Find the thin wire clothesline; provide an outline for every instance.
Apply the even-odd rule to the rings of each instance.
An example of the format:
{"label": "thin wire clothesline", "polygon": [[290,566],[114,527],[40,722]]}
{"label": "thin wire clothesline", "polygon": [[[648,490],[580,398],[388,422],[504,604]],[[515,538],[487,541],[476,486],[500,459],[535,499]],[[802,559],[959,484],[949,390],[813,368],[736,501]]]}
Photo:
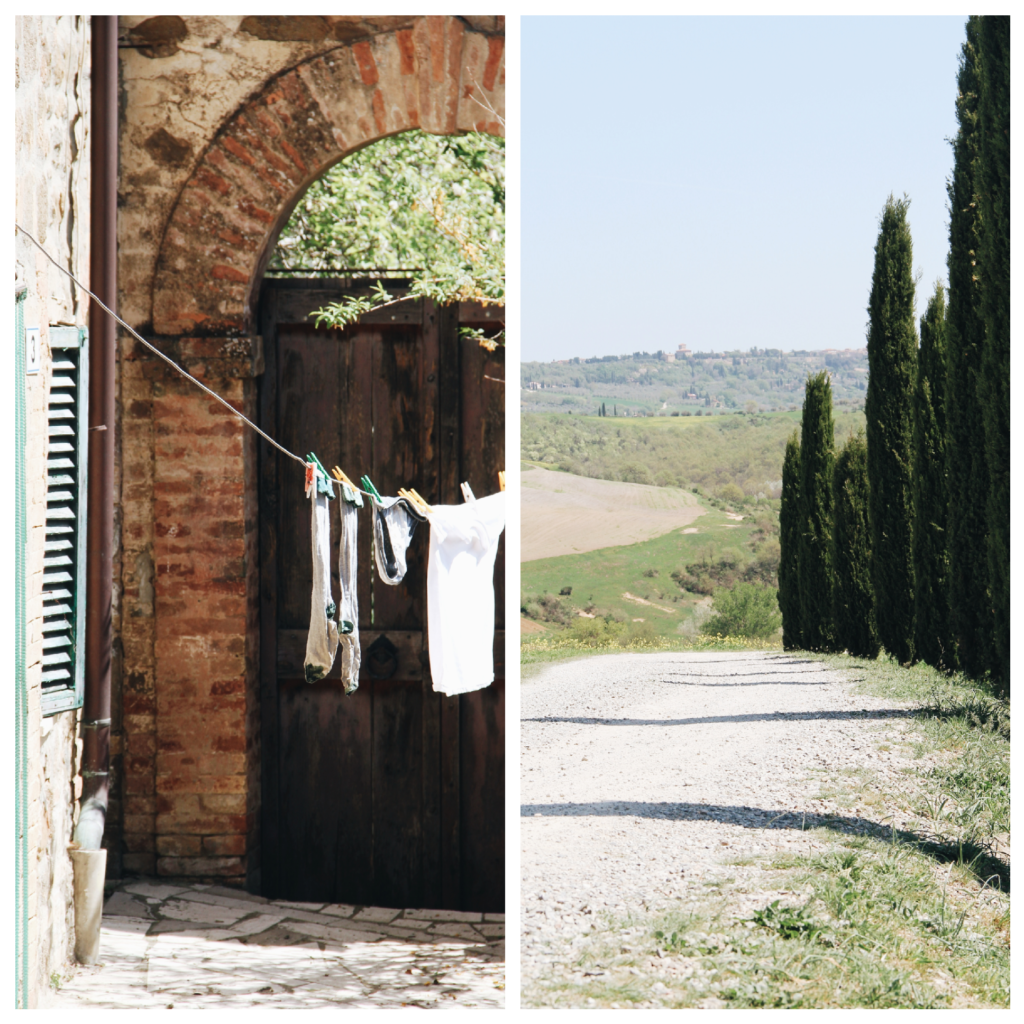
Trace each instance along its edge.
{"label": "thin wire clothesline", "polygon": [[[57,269],[67,276],[105,311],[127,330],[140,342],[182,375],[221,404],[276,448],[305,467],[309,465],[305,460],[286,449],[236,409],[227,401],[191,375],[143,337],[108,307],[70,272],[54,259],[32,234],[15,221],[15,226],[31,241]],[[356,491],[371,498],[376,498],[373,494],[356,486],[349,481],[349,485]]]}
{"label": "thin wire clothesline", "polygon": [[244,422],[280,451],[305,467],[306,461],[283,447],[236,409],[227,401],[191,375],[143,337],[108,307],[70,272],[54,259],[40,243],[29,232],[16,222],[15,226],[38,248],[57,269],[66,275],[87,294],[105,311],[134,336],[141,343],[207,394],[223,405],[233,414]]}

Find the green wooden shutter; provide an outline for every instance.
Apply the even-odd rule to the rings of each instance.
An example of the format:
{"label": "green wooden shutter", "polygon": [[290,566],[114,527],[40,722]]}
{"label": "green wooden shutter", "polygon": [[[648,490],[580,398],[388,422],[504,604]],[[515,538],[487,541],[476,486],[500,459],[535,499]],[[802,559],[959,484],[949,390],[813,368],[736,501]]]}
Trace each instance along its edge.
{"label": "green wooden shutter", "polygon": [[48,715],[82,706],[84,690],[85,640],[88,368],[88,334],[86,328],[50,326],[50,344],[53,360],[48,409],[47,503],[43,588],[42,714]]}

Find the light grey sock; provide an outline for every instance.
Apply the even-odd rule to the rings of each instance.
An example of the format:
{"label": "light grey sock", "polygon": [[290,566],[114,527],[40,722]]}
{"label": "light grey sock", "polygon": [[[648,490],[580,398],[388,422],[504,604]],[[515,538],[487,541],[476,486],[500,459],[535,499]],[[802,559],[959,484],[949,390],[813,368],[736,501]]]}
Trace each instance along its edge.
{"label": "light grey sock", "polygon": [[316,484],[312,487],[311,504],[313,581],[310,625],[304,662],[305,680],[311,684],[325,677],[332,667],[338,644],[338,633],[335,621],[336,606],[331,596],[330,560],[330,519],[328,498]]}
{"label": "light grey sock", "polygon": [[341,595],[338,619],[339,640],[342,649],[341,676],[347,694],[354,692],[358,687],[361,656],[358,621],[359,617],[357,565],[358,551],[357,542],[359,513],[356,504],[343,499],[341,506],[341,525],[339,567]]}

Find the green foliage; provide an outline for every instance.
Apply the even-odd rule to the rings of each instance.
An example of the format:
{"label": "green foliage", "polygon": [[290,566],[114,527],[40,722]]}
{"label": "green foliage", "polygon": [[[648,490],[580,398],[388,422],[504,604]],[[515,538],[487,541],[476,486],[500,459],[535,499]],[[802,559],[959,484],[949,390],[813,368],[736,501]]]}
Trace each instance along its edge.
{"label": "green foliage", "polygon": [[[806,377],[823,368],[831,371],[834,401],[837,407],[862,408],[866,387],[867,349],[840,352],[759,350],[723,352],[695,352],[668,362],[655,353],[638,352],[612,356],[545,362],[522,362],[520,372],[524,412],[556,411],[588,416],[603,406],[602,415],[619,419],[641,417],[661,418],[700,415],[761,417],[764,413],[788,411],[801,403]],[[542,386],[530,390],[531,381]]]}
{"label": "green foliage", "polygon": [[850,437],[836,457],[833,486],[834,500],[833,566],[834,570],[833,607],[836,647],[857,656],[871,658],[877,657],[879,651],[870,570],[870,531],[868,521],[869,488],[867,466],[867,446],[863,432]]}
{"label": "green foliage", "polygon": [[755,912],[750,920],[755,924],[777,934],[784,939],[803,937],[810,938],[823,930],[822,926],[807,914],[806,908],[779,907],[781,901],[777,899]]}
{"label": "green foliage", "polygon": [[[524,412],[521,419],[521,458],[585,477],[679,487],[721,497],[727,493],[736,502],[736,492],[722,489],[734,483],[746,503],[778,498],[782,491],[781,475],[786,443],[798,417],[795,413],[776,413],[756,417],[720,416],[700,419],[664,418],[634,419],[567,416]],[[836,414],[836,429],[845,432],[863,427],[864,421],[860,412],[847,411]]]}
{"label": "green foliage", "polygon": [[781,622],[776,593],[772,588],[750,583],[739,583],[733,589],[717,591],[714,598],[714,614],[705,624],[702,632],[708,635],[715,635],[766,638],[777,632]]}
{"label": "green foliage", "polygon": [[879,640],[902,664],[912,661],[914,652],[914,580],[912,556],[913,511],[911,487],[912,457],[912,402],[917,342],[914,314],[915,287],[912,264],[912,243],[907,216],[909,199],[898,200],[889,195],[882,213],[869,301],[868,351],[870,372],[865,407],[870,488],[869,517],[872,534],[872,575]]}
{"label": "green foliage", "polygon": [[994,617],[994,643],[990,664],[994,676],[1009,693],[1010,674],[1010,16],[986,16],[981,19],[981,86],[978,108],[981,153],[974,185],[980,200],[984,229],[981,241],[982,308],[986,330],[982,354],[980,397],[982,404],[989,485],[987,504],[989,581]]}
{"label": "green foliage", "polygon": [[[504,300],[505,231],[504,140],[476,133],[458,137],[441,137],[414,130],[378,142],[341,161],[310,186],[282,232],[269,265],[272,269],[297,271],[343,269],[407,271],[411,279],[410,294],[429,298],[441,304],[467,300],[500,305]],[[364,299],[331,303],[316,312],[318,325],[344,327],[370,309],[401,300],[383,297],[379,289]]]}
{"label": "green foliage", "polygon": [[949,628],[947,527],[948,497],[945,444],[946,426],[944,394],[945,386],[946,344],[945,297],[942,284],[937,282],[925,314],[921,319],[921,339],[914,399],[914,472],[913,481],[914,515],[913,553],[915,578],[915,654],[934,667],[955,667],[955,652]]}
{"label": "green foliage", "polygon": [[989,477],[984,445],[984,422],[978,388],[985,332],[981,305],[980,256],[982,229],[981,211],[975,200],[974,182],[978,163],[978,94],[980,86],[979,16],[969,17],[960,59],[956,108],[959,129],[953,142],[954,166],[947,188],[950,208],[949,301],[947,316],[947,372],[945,401],[947,421],[947,478],[949,490],[948,535],[950,624],[959,664],[970,676],[979,677],[987,667],[992,632],[991,601],[989,596],[986,504],[981,498],[989,493]]}
{"label": "green foliage", "polygon": [[788,650],[802,647],[802,634],[799,589],[800,526],[802,518],[802,506],[800,498],[800,452],[798,436],[795,430],[786,445],[782,474],[782,489],[780,513],[780,542],[781,552],[778,571],[779,582],[778,601],[782,617],[783,647]]}
{"label": "green foliage", "polygon": [[835,637],[832,609],[833,567],[832,563],[834,432],[830,381],[824,370],[807,380],[802,420],[800,451],[800,518],[798,575],[802,641],[805,649],[826,651],[834,649]]}

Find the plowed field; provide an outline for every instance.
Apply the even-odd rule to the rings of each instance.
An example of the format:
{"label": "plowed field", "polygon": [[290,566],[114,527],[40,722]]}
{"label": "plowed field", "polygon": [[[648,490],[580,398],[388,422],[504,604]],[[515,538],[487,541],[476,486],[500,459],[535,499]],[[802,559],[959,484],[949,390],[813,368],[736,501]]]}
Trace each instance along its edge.
{"label": "plowed field", "polygon": [[522,527],[521,560],[525,562],[543,558],[580,553],[649,540],[690,524],[703,513],[695,494],[679,489],[594,479],[534,468],[522,471]]}

